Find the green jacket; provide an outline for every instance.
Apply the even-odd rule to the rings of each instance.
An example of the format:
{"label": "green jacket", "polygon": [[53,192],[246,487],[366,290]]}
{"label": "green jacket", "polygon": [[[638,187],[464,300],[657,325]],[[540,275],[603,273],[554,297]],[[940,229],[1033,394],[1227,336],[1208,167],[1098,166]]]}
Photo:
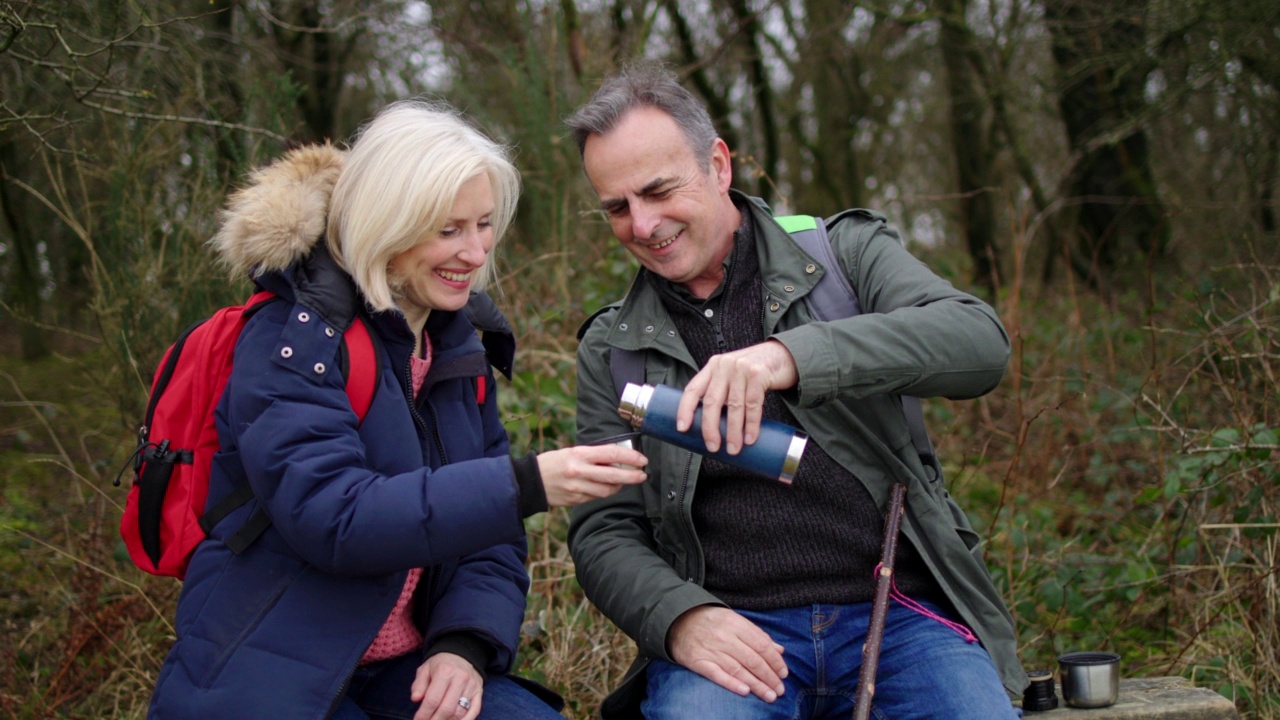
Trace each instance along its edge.
{"label": "green jacket", "polygon": [[[764,203],[751,199],[762,283],[764,336],[785,343],[798,365],[799,385],[783,395],[806,433],[866,486],[883,511],[894,481],[909,486],[902,528],[960,614],[988,650],[1008,691],[1020,695],[1028,680],[1017,658],[1015,626],[982,560],[979,538],[932,468],[926,470],[914,448],[897,394],[971,399],[993,390],[1002,378],[1010,353],[1009,339],[992,307],[958,290],[909,254],[880,214],[852,209],[826,220],[833,246],[862,306],[863,314],[831,322],[814,321],[802,300],[827,270],[806,254],[774,220]],[[638,704],[643,694],[643,668],[650,658],[667,658],[666,633],[676,618],[697,604],[723,604],[701,587],[704,560],[691,513],[701,456],[645,437],[641,448],[650,460],[647,482],[574,509],[568,537],[578,579],[589,599],[638,644],[639,655],[622,686],[603,703],[603,718],[639,717]],[[683,387],[698,370],[659,297],[640,272],[625,298],[588,322],[578,350],[578,442],[589,443],[631,430],[617,414],[618,399],[608,366],[610,347],[645,351],[646,383]]]}

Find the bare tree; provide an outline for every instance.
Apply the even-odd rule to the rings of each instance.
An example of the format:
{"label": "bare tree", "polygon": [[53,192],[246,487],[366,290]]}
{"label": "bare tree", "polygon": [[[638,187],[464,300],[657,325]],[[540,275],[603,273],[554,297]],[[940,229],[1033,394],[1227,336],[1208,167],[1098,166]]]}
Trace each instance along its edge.
{"label": "bare tree", "polygon": [[940,44],[947,72],[950,107],[951,144],[956,163],[961,225],[973,267],[973,280],[993,294],[999,284],[999,252],[996,240],[996,221],[992,194],[996,184],[994,176],[995,144],[992,136],[995,125],[989,120],[992,104],[983,80],[987,73],[974,33],[968,27],[969,0],[941,0],[939,6],[941,23]]}
{"label": "bare tree", "polygon": [[[1094,286],[1103,286],[1117,268],[1142,258],[1162,258],[1169,232],[1150,162],[1144,120],[1144,87],[1153,64],[1145,52],[1147,0],[1098,1],[1094,0],[1045,0],[1045,15],[1053,40],[1053,54],[1060,73],[1059,106],[1075,158],[1068,193],[1077,200],[1076,247],[1069,249],[1082,255],[1088,271],[1084,278]],[[1049,263],[1058,253],[1050,253]]]}

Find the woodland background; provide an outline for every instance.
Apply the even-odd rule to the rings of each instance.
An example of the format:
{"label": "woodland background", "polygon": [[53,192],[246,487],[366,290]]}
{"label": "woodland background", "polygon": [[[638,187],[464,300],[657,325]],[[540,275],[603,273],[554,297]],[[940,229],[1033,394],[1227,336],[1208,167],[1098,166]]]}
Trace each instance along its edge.
{"label": "woodland background", "polygon": [[[600,218],[561,120],[590,94],[602,74],[635,57],[665,58],[708,106],[735,155],[737,185],[784,210],[826,215],[857,205],[885,211],[921,257],[956,284],[991,299],[1015,340],[1015,358],[1000,389],[977,402],[928,402],[928,417],[954,493],[987,537],[987,561],[1017,620],[1024,665],[1051,668],[1058,653],[1085,648],[1121,652],[1127,676],[1178,674],[1233,698],[1244,718],[1280,718],[1280,580],[1278,576],[1280,289],[1276,195],[1280,158],[1280,4],[1275,0],[699,0],[438,0],[0,0],[0,713],[15,718],[140,718],[168,644],[179,583],[145,575],[128,563],[116,531],[127,485],[112,486],[129,453],[158,355],[185,325],[247,295],[245,281],[226,279],[205,247],[226,194],[249,170],[303,141],[344,140],[385,101],[424,93],[447,98],[517,149],[526,186],[516,227],[501,249],[500,301],[518,330],[518,376],[501,390],[514,448],[544,448],[573,442],[574,331],[589,312],[621,294],[634,267]],[[630,661],[631,645],[581,597],[565,545],[565,514],[557,511],[530,520],[532,590],[520,669],[566,695],[569,718],[587,718]]]}

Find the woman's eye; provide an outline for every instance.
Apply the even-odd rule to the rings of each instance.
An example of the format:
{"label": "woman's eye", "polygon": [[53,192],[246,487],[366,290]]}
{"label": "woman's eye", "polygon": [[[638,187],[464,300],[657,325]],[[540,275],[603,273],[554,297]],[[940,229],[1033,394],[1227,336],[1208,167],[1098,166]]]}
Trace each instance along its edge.
{"label": "woman's eye", "polygon": [[440,234],[443,237],[451,237],[455,235],[459,232],[458,228],[450,226],[441,229]]}

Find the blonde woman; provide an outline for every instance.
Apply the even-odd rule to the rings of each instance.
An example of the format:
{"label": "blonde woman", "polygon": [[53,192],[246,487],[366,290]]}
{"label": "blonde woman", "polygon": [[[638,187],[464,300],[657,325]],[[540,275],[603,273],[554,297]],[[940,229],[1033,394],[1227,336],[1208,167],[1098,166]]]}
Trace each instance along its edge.
{"label": "blonde woman", "polygon": [[[643,481],[644,455],[615,446],[575,447],[513,457],[499,417],[492,367],[509,368],[515,346],[505,322],[480,291],[493,272],[493,251],[515,212],[520,180],[507,152],[447,105],[407,100],[387,107],[368,123],[347,152],[328,145],[301,148],[250,176],[248,185],[232,196],[213,244],[228,264],[280,298],[252,316],[237,344],[234,369],[216,416],[222,449],[214,461],[209,505],[247,483],[253,498],[219,522],[192,556],[176,615],[177,638],[160,673],[149,717],[182,718],[555,718],[562,703],[553,692],[508,674],[513,665],[528,585],[523,518],[552,506],[573,505]],[[369,413],[359,423],[344,390],[342,332],[357,314],[372,332],[378,352],[378,383]],[[226,540],[258,518],[267,528],[238,554]]]}

